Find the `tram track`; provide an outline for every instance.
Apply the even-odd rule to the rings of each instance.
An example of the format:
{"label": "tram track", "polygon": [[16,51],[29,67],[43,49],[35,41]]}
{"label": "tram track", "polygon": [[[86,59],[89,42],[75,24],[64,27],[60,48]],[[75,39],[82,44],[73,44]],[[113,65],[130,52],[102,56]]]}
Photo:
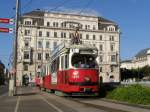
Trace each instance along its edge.
{"label": "tram track", "polygon": [[[126,112],[128,111],[123,111],[118,109],[110,108],[106,106],[102,106],[94,104],[86,103],[87,102],[82,102],[81,98],[69,97],[65,97],[57,96],[54,94],[44,92],[43,91],[41,95],[44,95],[44,97],[47,97],[51,99],[52,100],[50,101],[55,100],[51,98],[56,98],[56,97],[60,100],[67,100],[67,102],[71,102],[69,101],[76,103],[81,104],[79,105],[84,105],[85,107],[89,107],[94,108],[105,111],[106,112]],[[57,103],[59,103],[58,101]]]}
{"label": "tram track", "polygon": [[78,99],[71,98],[70,100],[72,100],[79,103],[92,107],[104,110],[108,112],[129,112],[127,111],[120,110],[118,109],[110,108],[106,106],[103,106],[89,103],[83,102]]}

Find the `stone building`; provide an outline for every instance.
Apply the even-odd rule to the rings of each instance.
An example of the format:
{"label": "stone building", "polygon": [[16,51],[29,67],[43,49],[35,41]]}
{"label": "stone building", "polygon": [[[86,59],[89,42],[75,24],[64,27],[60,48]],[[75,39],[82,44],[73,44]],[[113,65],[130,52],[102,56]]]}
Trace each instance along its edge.
{"label": "stone building", "polygon": [[31,82],[34,82],[35,75],[39,72],[40,72],[40,67],[47,62],[48,59],[51,52],[56,46],[62,42],[69,42],[72,36],[73,35],[71,34],[75,32],[74,24],[78,23],[82,26],[79,30],[80,38],[83,42],[88,44],[92,46],[96,46],[99,50],[98,62],[99,66],[100,77],[102,78],[103,82],[119,82],[120,80],[119,72],[120,44],[120,32],[117,24],[113,22],[102,17],[92,16],[81,15],[71,14],[57,13],[38,10],[34,11],[28,12],[21,16],[19,23],[18,40],[18,49],[17,72],[17,84],[20,85],[22,84],[22,79],[23,75],[28,75]]}
{"label": "stone building", "polygon": [[121,68],[131,69],[134,68],[132,69],[141,68],[145,66],[148,65],[150,66],[150,48],[145,48],[147,49],[143,49],[136,54],[132,60],[128,60],[124,61],[121,62]]}

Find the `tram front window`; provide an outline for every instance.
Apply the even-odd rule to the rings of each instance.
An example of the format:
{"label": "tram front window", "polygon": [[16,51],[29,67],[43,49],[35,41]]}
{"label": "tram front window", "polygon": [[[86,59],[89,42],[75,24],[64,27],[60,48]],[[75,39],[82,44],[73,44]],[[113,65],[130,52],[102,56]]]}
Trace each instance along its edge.
{"label": "tram front window", "polygon": [[76,68],[96,68],[97,66],[97,64],[95,60],[95,57],[91,55],[79,54],[74,54],[72,57],[72,65]]}

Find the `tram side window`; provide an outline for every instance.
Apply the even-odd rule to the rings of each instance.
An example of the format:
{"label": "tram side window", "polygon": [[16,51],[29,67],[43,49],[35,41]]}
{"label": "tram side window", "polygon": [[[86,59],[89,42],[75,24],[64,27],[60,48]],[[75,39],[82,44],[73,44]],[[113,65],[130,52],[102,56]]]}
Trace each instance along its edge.
{"label": "tram side window", "polygon": [[65,69],[67,69],[69,64],[69,62],[68,55],[65,55]]}
{"label": "tram side window", "polygon": [[51,69],[52,73],[57,72],[57,71],[59,68],[59,57],[57,58],[52,62]]}
{"label": "tram side window", "polygon": [[59,68],[59,56],[56,60],[56,69],[58,72]]}
{"label": "tram side window", "polygon": [[61,69],[63,69],[64,61],[63,60],[64,56],[61,56]]}

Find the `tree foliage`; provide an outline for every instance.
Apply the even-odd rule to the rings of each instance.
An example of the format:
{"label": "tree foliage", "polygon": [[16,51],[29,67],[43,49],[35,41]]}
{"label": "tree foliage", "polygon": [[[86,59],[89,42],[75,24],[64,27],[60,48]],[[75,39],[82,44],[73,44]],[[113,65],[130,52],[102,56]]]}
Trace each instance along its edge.
{"label": "tree foliage", "polygon": [[121,69],[121,80],[132,78],[141,79],[144,77],[150,77],[150,66],[146,65],[148,66],[145,66],[141,68],[134,69],[128,70],[130,69],[123,69],[125,68]]}

